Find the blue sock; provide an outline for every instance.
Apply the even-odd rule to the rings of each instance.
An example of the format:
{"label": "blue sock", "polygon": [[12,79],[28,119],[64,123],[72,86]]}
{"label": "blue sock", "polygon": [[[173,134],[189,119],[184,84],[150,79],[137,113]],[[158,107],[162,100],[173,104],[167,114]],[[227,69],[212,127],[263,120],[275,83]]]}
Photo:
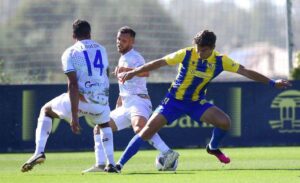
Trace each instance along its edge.
{"label": "blue sock", "polygon": [[137,153],[140,147],[144,141],[138,134],[134,136],[129,143],[126,148],[119,160],[119,162],[122,166],[125,165],[126,162],[133,156]]}
{"label": "blue sock", "polygon": [[218,149],[219,144],[220,142],[224,137],[227,133],[227,131],[215,127],[213,130],[212,136],[209,144],[210,149]]}

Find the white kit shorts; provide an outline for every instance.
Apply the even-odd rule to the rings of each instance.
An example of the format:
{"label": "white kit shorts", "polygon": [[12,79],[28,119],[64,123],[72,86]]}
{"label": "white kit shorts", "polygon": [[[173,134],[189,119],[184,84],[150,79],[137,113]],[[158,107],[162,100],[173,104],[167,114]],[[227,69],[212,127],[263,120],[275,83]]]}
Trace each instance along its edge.
{"label": "white kit shorts", "polygon": [[146,118],[148,120],[152,112],[152,106],[151,102],[149,98],[143,98],[137,95],[129,95],[131,96],[122,97],[122,106],[117,108],[112,111],[111,110],[110,116],[114,121],[117,127],[118,131],[126,128],[131,127],[131,118],[134,116],[142,116]]}
{"label": "white kit shorts", "polygon": [[[92,120],[94,124],[102,124],[110,121],[110,109],[109,104],[105,105],[90,103],[79,101],[78,110],[78,117],[80,117],[84,116],[90,120]],[[62,95],[58,96],[47,103],[51,105],[52,110],[62,119],[64,119],[70,122],[72,116],[71,109],[71,104],[68,93],[63,93]]]}

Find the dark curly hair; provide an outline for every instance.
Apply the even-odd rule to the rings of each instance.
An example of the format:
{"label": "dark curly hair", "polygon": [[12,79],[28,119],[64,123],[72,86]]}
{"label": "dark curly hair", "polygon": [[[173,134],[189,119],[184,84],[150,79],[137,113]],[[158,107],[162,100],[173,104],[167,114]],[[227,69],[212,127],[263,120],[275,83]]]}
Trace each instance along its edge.
{"label": "dark curly hair", "polygon": [[136,33],[132,28],[128,26],[123,26],[125,27],[121,27],[118,31],[119,33],[124,34],[128,34],[133,38],[135,38],[136,34]]}
{"label": "dark curly hair", "polygon": [[214,32],[208,30],[204,30],[204,31],[197,33],[193,40],[193,43],[197,45],[202,47],[203,46],[215,47],[216,39],[216,34],[215,36]]}
{"label": "dark curly hair", "polygon": [[91,27],[89,23],[85,20],[82,20],[78,19],[74,21],[73,26],[73,31],[74,37],[78,39],[83,38],[89,38],[91,33]]}

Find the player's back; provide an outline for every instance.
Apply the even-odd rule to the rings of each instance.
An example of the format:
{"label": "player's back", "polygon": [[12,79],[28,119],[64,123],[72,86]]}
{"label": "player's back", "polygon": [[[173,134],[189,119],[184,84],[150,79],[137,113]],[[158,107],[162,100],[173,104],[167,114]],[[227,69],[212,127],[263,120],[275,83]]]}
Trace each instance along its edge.
{"label": "player's back", "polygon": [[74,45],[67,49],[63,55],[63,62],[68,62],[72,69],[76,72],[79,88],[79,92],[84,95],[86,99],[90,102],[98,103],[102,103],[103,99],[99,99],[104,97],[108,98],[108,94],[109,82],[107,74],[108,62],[107,56],[106,49],[98,43],[92,40],[80,40],[82,41],[77,41]]}

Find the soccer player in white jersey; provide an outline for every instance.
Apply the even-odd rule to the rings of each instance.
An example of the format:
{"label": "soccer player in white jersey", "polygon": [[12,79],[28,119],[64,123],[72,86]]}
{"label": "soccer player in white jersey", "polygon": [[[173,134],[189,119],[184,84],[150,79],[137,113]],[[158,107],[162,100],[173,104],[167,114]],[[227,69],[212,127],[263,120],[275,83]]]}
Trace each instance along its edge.
{"label": "soccer player in white jersey", "polygon": [[106,49],[98,43],[92,40],[91,39],[91,28],[89,23],[84,20],[76,20],[73,24],[73,37],[75,41],[75,44],[67,49],[62,56],[62,62],[63,70],[68,79],[68,92],[61,95],[51,100],[42,107],[38,120],[36,132],[36,148],[32,157],[22,166],[21,171],[26,172],[32,169],[37,164],[44,162],[46,158],[44,152],[48,137],[51,131],[53,118],[65,119],[70,122],[71,130],[76,134],[80,133],[79,117],[84,116],[92,120],[101,131],[101,145],[103,148],[108,161],[106,168],[107,172],[118,172],[115,166],[113,151],[113,139],[112,130],[108,123],[110,120],[110,110],[108,102],[108,96],[109,82],[107,73],[108,63]]}
{"label": "soccer player in white jersey", "polygon": [[[116,109],[112,111],[110,115],[111,119],[109,123],[113,131],[118,131],[132,126],[135,133],[138,133],[144,127],[152,112],[152,105],[148,93],[146,85],[146,78],[149,74],[146,72],[140,74],[132,79],[127,81],[123,84],[119,82],[119,87],[120,93],[116,105]],[[135,51],[133,47],[136,33],[132,28],[126,26],[119,29],[116,42],[118,51],[121,55],[118,65],[115,70],[113,74],[117,75],[120,73],[128,71],[145,64],[145,60],[144,59],[139,52]],[[99,128],[97,125],[94,130],[95,150],[96,164],[92,167],[88,169],[83,171],[83,173],[90,172],[96,172],[103,171],[106,159],[103,152],[102,147],[100,144],[100,133]],[[148,141],[152,145],[162,153],[166,153],[172,151],[162,140],[158,134],[156,134]],[[121,169],[117,164],[117,168]]]}

